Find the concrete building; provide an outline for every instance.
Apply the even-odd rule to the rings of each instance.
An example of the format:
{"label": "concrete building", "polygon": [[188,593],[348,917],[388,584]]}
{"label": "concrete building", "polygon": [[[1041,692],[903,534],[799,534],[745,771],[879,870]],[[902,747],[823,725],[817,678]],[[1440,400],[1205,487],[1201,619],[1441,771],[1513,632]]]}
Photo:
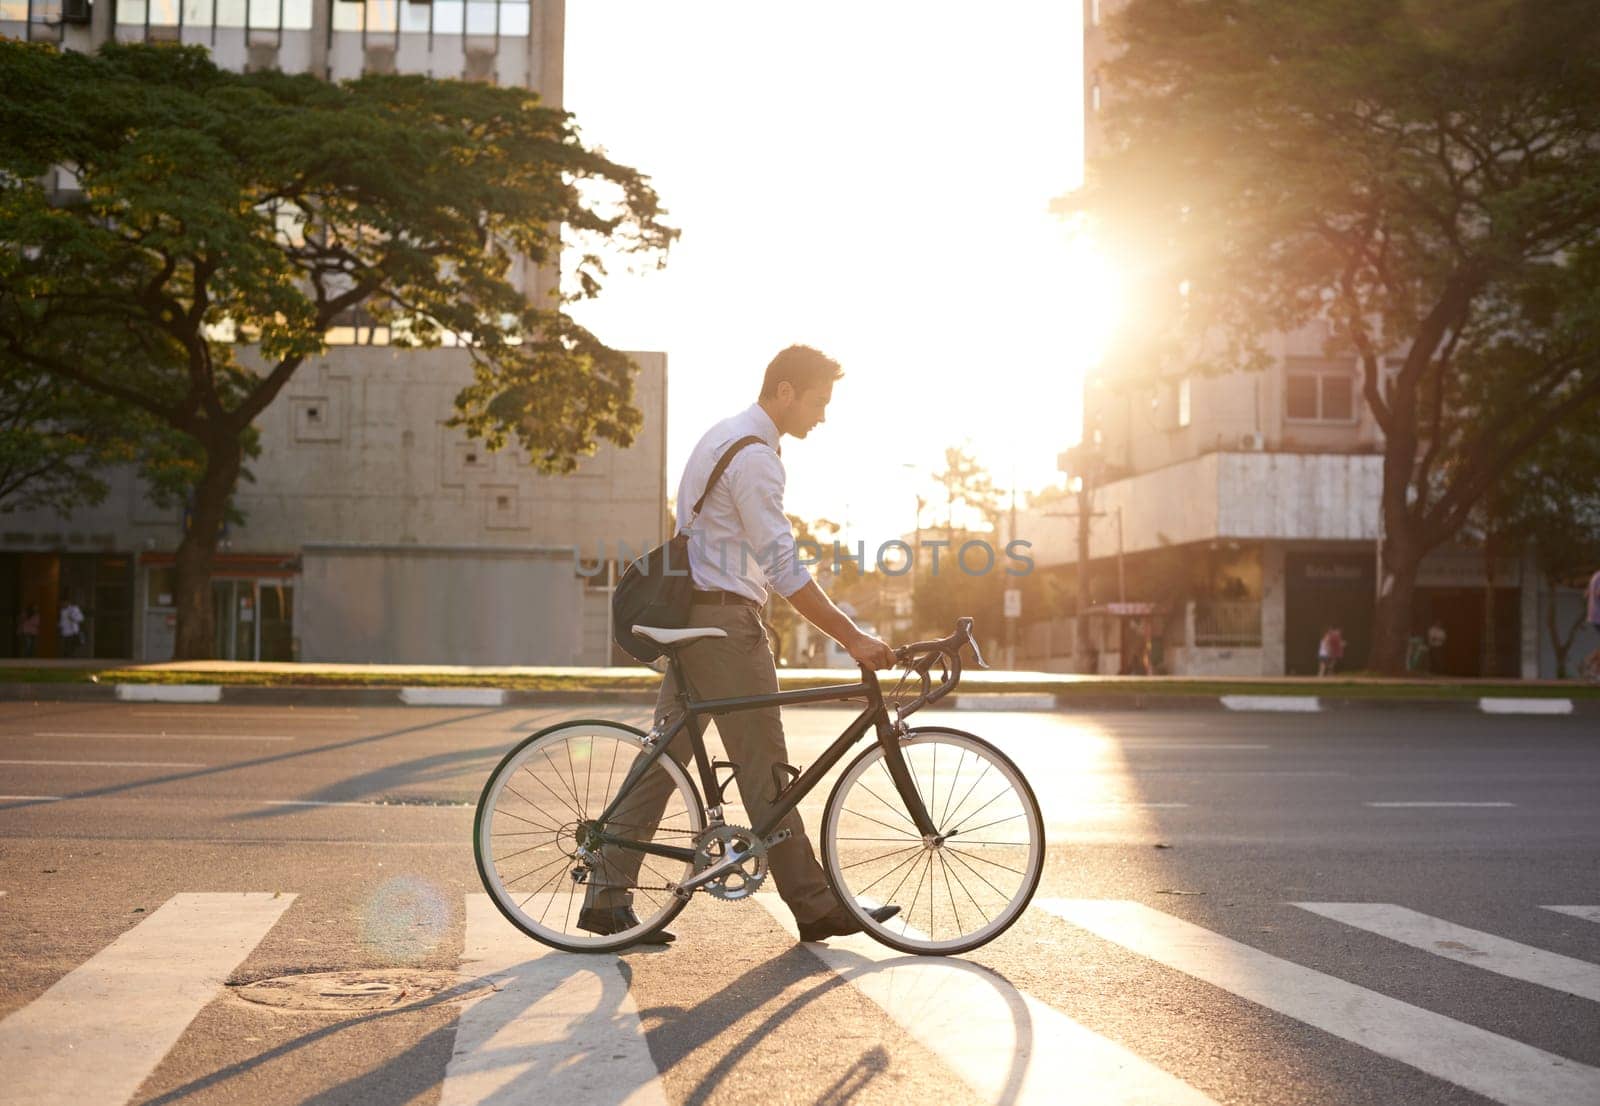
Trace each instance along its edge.
{"label": "concrete building", "polygon": [[[1024,627],[1021,663],[1050,668],[1126,672],[1149,641],[1159,669],[1182,674],[1315,675],[1317,643],[1328,625],[1339,625],[1347,642],[1346,667],[1363,667],[1371,646],[1376,596],[1382,434],[1362,399],[1357,362],[1326,356],[1326,333],[1320,324],[1263,339],[1271,362],[1266,370],[1209,376],[1180,372],[1144,387],[1100,375],[1086,382],[1082,466],[1091,468],[1092,513],[1089,545],[1090,641],[1078,642],[1074,617],[1037,618]],[[1482,551],[1447,547],[1426,558],[1413,611],[1419,632],[1438,625],[1445,635],[1429,659],[1432,670],[1457,675],[1533,676],[1553,673],[1542,631],[1542,585],[1527,554],[1485,565]],[[1104,139],[1100,117],[1112,96],[1102,71],[1113,50],[1105,26],[1124,0],[1084,0],[1085,156],[1091,163]],[[1071,505],[1030,512],[1024,523],[1042,576],[1077,582],[1077,496]],[[1495,656],[1481,656],[1487,618],[1493,618]]]}
{"label": "concrete building", "polygon": [[[354,315],[330,331],[328,353],[306,363],[258,421],[262,451],[235,496],[247,521],[224,534],[216,562],[217,656],[237,659],[486,664],[602,664],[610,662],[609,593],[618,561],[666,538],[666,357],[636,352],[636,397],[645,422],[629,450],[604,446],[568,477],[537,476],[515,449],[494,453],[445,426],[457,391],[472,378],[464,349],[404,350],[389,347],[387,333]],[[277,68],[339,80],[370,72],[408,72],[530,86],[549,104],[561,105],[564,0],[267,0],[0,0],[0,34],[88,50],[107,40],[184,42],[206,46],[220,65],[236,69]],[[107,502],[62,518],[49,511],[0,515],[0,619],[13,628],[29,605],[41,610],[40,656],[59,655],[54,613],[68,594],[87,612],[88,656],[165,660],[173,651],[173,555],[183,532],[183,513],[153,508],[133,472],[116,472]],[[526,265],[517,278],[528,295],[543,295],[555,274]],[[15,655],[19,642],[11,633],[0,635],[0,655]]]}

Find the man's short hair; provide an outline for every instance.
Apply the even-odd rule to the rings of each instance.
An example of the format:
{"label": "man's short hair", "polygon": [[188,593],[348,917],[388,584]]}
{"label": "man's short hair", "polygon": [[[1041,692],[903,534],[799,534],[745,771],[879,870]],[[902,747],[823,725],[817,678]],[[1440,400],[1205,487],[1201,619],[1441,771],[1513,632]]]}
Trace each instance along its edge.
{"label": "man's short hair", "polygon": [[775,398],[778,385],[786,381],[792,384],[797,394],[836,381],[844,375],[838,362],[811,347],[796,344],[783,350],[768,364],[759,399]]}

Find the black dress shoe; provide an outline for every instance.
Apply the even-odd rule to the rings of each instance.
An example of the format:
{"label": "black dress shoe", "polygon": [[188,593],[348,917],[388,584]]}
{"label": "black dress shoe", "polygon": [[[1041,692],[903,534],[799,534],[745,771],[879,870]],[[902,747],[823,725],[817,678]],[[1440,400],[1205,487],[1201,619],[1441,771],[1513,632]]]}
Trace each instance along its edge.
{"label": "black dress shoe", "polygon": [[[612,908],[585,908],[580,911],[577,922],[577,928],[600,935],[610,935],[636,927],[641,923],[632,908],[624,906]],[[665,945],[675,941],[675,934],[663,929],[640,937],[634,943],[648,945]]]}
{"label": "black dress shoe", "polygon": [[[803,942],[819,942],[831,937],[848,935],[861,932],[862,926],[841,907],[813,922],[798,924],[799,939]],[[868,913],[876,922],[885,922],[900,912],[899,905],[888,905],[872,909]]]}

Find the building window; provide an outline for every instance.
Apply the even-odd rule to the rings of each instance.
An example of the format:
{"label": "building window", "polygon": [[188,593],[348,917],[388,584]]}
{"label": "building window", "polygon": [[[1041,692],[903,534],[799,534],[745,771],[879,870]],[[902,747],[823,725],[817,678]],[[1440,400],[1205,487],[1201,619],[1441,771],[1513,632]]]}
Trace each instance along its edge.
{"label": "building window", "polygon": [[1091,110],[1095,112],[1099,112],[1101,108],[1101,87],[1097,77],[1091,86]]}
{"label": "building window", "polygon": [[1285,384],[1285,412],[1287,419],[1295,421],[1350,423],[1355,420],[1355,377],[1348,365],[1342,363],[1292,358],[1288,362]]}
{"label": "building window", "polygon": [[449,35],[465,34],[485,38],[527,38],[530,32],[530,6],[528,0],[437,0],[433,3],[414,3],[410,0],[334,0],[333,30],[353,32],[404,32]]}
{"label": "building window", "polygon": [[1092,26],[1099,26],[1101,22],[1101,5],[1100,0],[1090,0],[1090,22]]}

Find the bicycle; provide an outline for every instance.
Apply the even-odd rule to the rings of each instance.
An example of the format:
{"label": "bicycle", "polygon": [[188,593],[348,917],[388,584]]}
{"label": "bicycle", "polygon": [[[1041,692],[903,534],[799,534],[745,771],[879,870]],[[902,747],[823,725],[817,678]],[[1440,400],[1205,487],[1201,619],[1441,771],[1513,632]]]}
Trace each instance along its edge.
{"label": "bicycle", "polygon": [[[669,725],[645,731],[611,720],[577,720],[551,726],[525,739],[507,753],[486,781],[474,817],[474,850],[482,883],[501,914],[530,937],[567,952],[606,952],[624,948],[669,924],[699,890],[725,901],[747,900],[767,878],[767,852],[789,835],[774,828],[871,729],[877,739],[843,770],[825,805],[819,849],[829,886],[866,933],[891,948],[910,953],[947,955],[969,951],[1004,933],[1028,906],[1043,870],[1044,823],[1032,788],[1007,756],[974,734],[942,726],[909,727],[907,717],[954,691],[961,677],[961,649],[970,647],[978,667],[987,668],[972,636],[972,618],[961,618],[950,637],[898,647],[895,662],[906,669],[886,701],[876,673],[863,666],[859,682],[737,698],[698,701],[683,672],[679,652],[704,638],[725,636],[720,628],[634,629],[663,646],[681,691]],[[724,822],[723,806],[738,766],[710,759],[704,742],[705,718],[742,709],[864,699],[866,706],[809,769],[774,766],[777,800],[761,824],[747,828]],[[575,927],[586,898],[600,891],[630,894],[639,923],[618,933],[594,934]],[[686,729],[699,788],[667,748]],[[638,855],[638,877],[619,877],[618,859],[626,852]],[[661,816],[630,821],[638,807],[664,797]],[[898,916],[879,923],[868,911],[889,902],[903,907]]]}

